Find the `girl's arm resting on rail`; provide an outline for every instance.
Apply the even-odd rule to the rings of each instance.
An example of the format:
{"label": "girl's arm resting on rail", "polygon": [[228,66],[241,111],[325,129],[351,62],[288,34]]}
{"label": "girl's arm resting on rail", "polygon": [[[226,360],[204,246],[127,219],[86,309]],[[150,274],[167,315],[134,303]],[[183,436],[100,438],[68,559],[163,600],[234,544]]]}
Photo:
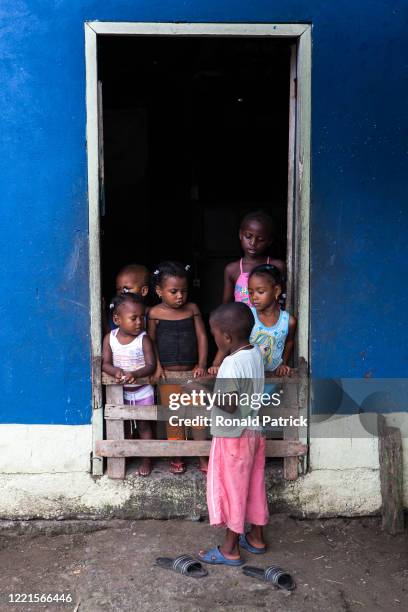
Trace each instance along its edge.
{"label": "girl's arm resting on rail", "polygon": [[149,381],[153,384],[156,384],[160,378],[165,378],[165,373],[160,361],[157,347],[156,342],[156,329],[157,321],[148,317],[148,334],[153,344],[156,360],[156,366],[155,370],[151,376]]}
{"label": "girl's arm resting on rail", "polygon": [[208,346],[208,342],[205,328],[200,311],[194,303],[193,308],[194,322],[196,335],[197,339],[198,349],[198,363],[193,369],[194,377],[204,376],[206,372],[207,362]]}
{"label": "girl's arm resting on rail", "polygon": [[217,375],[220,366],[227,354],[222,351],[218,349],[214,359],[212,365],[208,370],[209,374],[216,375]]}
{"label": "girl's arm resting on rail", "polygon": [[296,318],[290,314],[289,322],[288,331],[282,358],[284,362],[275,370],[274,374],[277,376],[285,376],[290,375],[291,369],[288,363],[293,351],[297,322]]}

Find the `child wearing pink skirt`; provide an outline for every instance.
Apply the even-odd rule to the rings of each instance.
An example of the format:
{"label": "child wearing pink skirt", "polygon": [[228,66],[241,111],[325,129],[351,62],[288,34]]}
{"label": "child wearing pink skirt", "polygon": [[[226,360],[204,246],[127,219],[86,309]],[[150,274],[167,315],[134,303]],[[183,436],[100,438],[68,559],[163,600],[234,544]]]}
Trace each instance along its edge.
{"label": "child wearing pink skirt", "polygon": [[[259,348],[250,344],[249,337],[255,322],[251,310],[244,303],[230,303],[221,306],[212,313],[210,320],[211,331],[219,349],[227,354],[218,372],[214,392],[220,394],[220,401],[212,408],[211,423],[212,442],[207,479],[207,504],[211,525],[226,527],[225,542],[220,546],[199,554],[200,559],[206,563],[238,566],[244,563],[239,552],[241,547],[254,554],[266,552],[262,527],[268,523],[268,511],[265,487],[265,442],[261,425],[253,424],[258,411],[251,409],[250,402],[241,400],[256,393],[264,393],[264,374],[263,357]],[[240,423],[249,416],[251,424],[247,425]],[[250,530],[245,534],[245,523],[251,524]]]}

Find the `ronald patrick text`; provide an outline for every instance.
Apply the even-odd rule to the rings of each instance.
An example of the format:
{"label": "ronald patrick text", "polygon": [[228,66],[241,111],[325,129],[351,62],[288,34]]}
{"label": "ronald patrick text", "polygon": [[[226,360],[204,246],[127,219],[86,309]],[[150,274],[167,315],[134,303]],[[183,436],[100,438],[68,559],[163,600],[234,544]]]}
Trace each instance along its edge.
{"label": "ronald patrick text", "polygon": [[212,426],[213,422],[217,427],[264,427],[268,426],[273,427],[307,427],[307,420],[304,416],[296,417],[282,417],[274,418],[270,416],[261,416],[259,415],[240,418],[229,417],[221,415],[217,415],[214,417],[202,416],[198,416],[191,418],[178,417],[177,415],[172,415],[169,419],[170,426]]}

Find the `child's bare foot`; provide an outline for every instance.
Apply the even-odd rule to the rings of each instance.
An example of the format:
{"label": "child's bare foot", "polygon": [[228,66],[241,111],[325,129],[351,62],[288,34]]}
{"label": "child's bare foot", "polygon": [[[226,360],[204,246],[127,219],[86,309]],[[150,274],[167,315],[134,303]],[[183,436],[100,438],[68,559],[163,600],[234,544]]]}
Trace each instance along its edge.
{"label": "child's bare foot", "polygon": [[138,469],[138,474],[141,476],[149,476],[151,472],[151,459],[149,458],[143,458],[140,465]]}
{"label": "child's bare foot", "polygon": [[206,475],[208,471],[208,458],[206,457],[200,457],[199,460],[199,469],[202,473]]}
{"label": "child's bare foot", "polygon": [[251,530],[246,534],[246,539],[248,543],[252,546],[256,548],[260,548],[261,549],[267,547],[263,537],[263,532],[262,527],[256,526],[252,526]]}
{"label": "child's bare foot", "polygon": [[223,546],[219,546],[219,549],[223,556],[228,559],[232,560],[236,560],[241,558],[240,554],[239,549],[234,549],[231,551],[228,547],[226,548]]}

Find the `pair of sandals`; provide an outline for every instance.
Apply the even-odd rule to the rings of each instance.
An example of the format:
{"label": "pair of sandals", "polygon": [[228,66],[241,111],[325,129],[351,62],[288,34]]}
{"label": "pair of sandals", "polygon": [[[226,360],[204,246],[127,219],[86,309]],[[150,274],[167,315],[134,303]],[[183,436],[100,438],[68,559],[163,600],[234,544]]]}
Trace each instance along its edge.
{"label": "pair of sandals", "polygon": [[[291,591],[295,589],[295,582],[290,574],[281,568],[273,565],[263,569],[251,566],[244,566],[243,573],[248,576],[262,580],[274,586],[286,591]],[[201,562],[189,555],[182,555],[174,559],[161,557],[155,560],[158,566],[166,569],[170,569],[188,577],[201,578],[208,575],[207,570],[202,566]],[[223,555],[218,547],[208,550],[204,555],[200,555],[200,560],[211,565],[243,566],[245,562],[241,559],[228,559]],[[245,549],[254,554],[262,554],[266,552],[266,548],[253,547],[248,541],[246,535],[242,534],[240,537],[240,546]]]}

